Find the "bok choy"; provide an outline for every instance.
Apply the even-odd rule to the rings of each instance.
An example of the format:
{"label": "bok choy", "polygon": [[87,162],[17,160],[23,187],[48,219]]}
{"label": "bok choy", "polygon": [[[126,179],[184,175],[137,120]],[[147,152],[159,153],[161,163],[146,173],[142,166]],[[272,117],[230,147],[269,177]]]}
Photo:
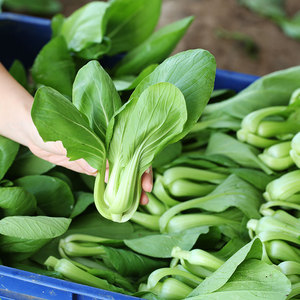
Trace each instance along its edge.
{"label": "bok choy", "polygon": [[[67,156],[72,160],[82,158],[99,171],[95,182],[94,195],[96,207],[103,216],[117,222],[124,222],[130,219],[138,207],[141,191],[141,176],[151,164],[157,154],[169,144],[173,143],[184,137],[199,118],[208,101],[213,88],[215,73],[215,61],[213,56],[207,51],[196,49],[180,53],[167,59],[160,65],[138,85],[127,102],[121,107],[121,100],[109,76],[96,60],[90,62],[80,69],[74,81],[72,103],[57,91],[47,87],[42,87],[37,91],[32,111],[32,118],[40,134],[45,141],[52,141],[61,140],[67,151]],[[109,164],[109,178],[106,188],[104,183],[106,159]]]}

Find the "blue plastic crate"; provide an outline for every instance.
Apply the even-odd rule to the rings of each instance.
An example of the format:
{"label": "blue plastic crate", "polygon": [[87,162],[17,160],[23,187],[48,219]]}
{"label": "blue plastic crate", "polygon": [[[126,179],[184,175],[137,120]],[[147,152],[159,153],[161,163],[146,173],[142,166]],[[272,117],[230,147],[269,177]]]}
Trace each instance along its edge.
{"label": "blue plastic crate", "polygon": [[[103,299],[108,300],[118,299],[122,300],[137,299],[137,298],[82,285],[66,281],[11,268],[0,265],[0,300],[9,299],[19,300],[32,299],[51,299],[60,300],[64,299],[77,300]],[[1,43],[0,52],[0,60],[7,68],[11,65],[14,59],[19,59],[28,68],[31,66],[35,57],[44,44],[51,38],[51,32],[50,21],[45,19],[8,13],[2,13],[0,16],[0,39]],[[218,69],[216,74],[215,89],[231,89],[237,91],[242,90],[258,78],[257,76],[222,70]],[[106,58],[105,65],[110,65],[112,61]]]}

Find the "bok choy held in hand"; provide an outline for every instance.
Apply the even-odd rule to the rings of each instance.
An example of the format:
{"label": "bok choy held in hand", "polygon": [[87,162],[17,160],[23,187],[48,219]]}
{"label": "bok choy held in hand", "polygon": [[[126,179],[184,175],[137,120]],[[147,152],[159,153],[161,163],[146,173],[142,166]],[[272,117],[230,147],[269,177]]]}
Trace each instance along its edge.
{"label": "bok choy held in hand", "polygon": [[[120,108],[120,98],[109,76],[97,62],[93,61],[84,66],[77,74],[73,87],[73,105],[63,96],[51,88],[43,87],[36,93],[35,100],[32,111],[32,118],[40,134],[45,141],[54,141],[61,140],[67,151],[67,156],[72,160],[83,158],[92,166],[99,170],[95,184],[94,194],[96,207],[104,217],[119,222],[124,222],[130,219],[138,207],[141,191],[140,177],[151,164],[157,154],[167,145],[175,142],[184,137],[199,118],[212,92],[215,74],[215,61],[213,56],[207,51],[196,49],[180,53],[167,59],[160,65],[137,86],[127,103]],[[104,182],[106,158],[109,163],[109,178],[106,188]]]}

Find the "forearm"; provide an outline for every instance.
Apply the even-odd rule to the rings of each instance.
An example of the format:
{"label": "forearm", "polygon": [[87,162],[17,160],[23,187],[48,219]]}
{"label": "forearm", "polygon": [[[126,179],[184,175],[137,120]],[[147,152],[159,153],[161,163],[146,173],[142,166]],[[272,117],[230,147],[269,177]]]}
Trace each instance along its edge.
{"label": "forearm", "polygon": [[4,136],[26,146],[29,146],[31,142],[33,134],[38,134],[32,121],[30,113],[33,102],[33,98],[6,70],[0,62],[0,135]]}

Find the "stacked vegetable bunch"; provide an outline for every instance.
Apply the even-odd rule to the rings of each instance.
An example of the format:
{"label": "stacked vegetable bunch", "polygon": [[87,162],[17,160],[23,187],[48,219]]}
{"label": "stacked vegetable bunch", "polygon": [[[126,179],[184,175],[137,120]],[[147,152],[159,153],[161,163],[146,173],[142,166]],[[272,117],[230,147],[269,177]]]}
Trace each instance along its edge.
{"label": "stacked vegetable bunch", "polygon": [[[212,92],[215,73],[215,60],[209,52],[197,49],[183,52],[166,59],[193,19],[188,18],[169,25],[151,34],[157,21],[161,3],[157,1],[137,0],[115,0],[107,3],[93,2],[80,9],[68,18],[58,15],[52,21],[53,37],[37,56],[32,69],[34,86],[28,86],[24,69],[17,61],[10,71],[24,86],[33,91],[38,87],[31,115],[44,141],[62,140],[70,159],[84,158],[99,171],[95,183],[92,177],[76,174],[44,162],[9,140],[1,138],[2,160],[1,169],[1,209],[0,231],[1,255],[4,264],[105,289],[148,299],[296,299],[299,292],[299,232],[298,169],[291,159],[297,163],[298,93],[294,93],[289,105],[291,94],[300,86],[300,68],[296,67],[268,75],[258,80],[242,92],[226,100],[229,91],[217,91],[212,94],[211,104],[206,105]],[[148,206],[138,207],[141,190],[140,182],[142,174],[151,164],[154,169],[154,186]],[[127,51],[116,66],[110,67],[95,61],[105,55],[114,55]],[[109,164],[109,180],[105,186],[104,175],[106,160]],[[264,157],[273,155],[278,161],[277,166]],[[260,127],[267,128],[268,135],[261,133]],[[286,146],[287,141],[293,150]]]}
{"label": "stacked vegetable bunch", "polygon": [[[272,107],[273,102],[284,107],[285,114],[264,120],[261,118],[260,122],[272,122],[286,122],[286,110],[291,115],[297,112],[296,102],[289,100],[294,91],[299,86],[300,68],[296,67],[265,76],[240,93],[230,99],[208,105],[201,120],[182,141],[171,144],[157,155],[153,163],[155,177],[153,193],[148,194],[150,201],[147,206],[138,208],[129,221],[136,223],[133,235],[116,239],[99,237],[88,234],[70,234],[60,240],[58,247],[61,259],[49,257],[45,263],[50,269],[60,273],[63,277],[82,283],[87,283],[81,278],[89,278],[90,285],[130,294],[147,299],[214,299],[219,296],[228,299],[296,299],[299,294],[299,231],[297,184],[298,180],[294,172],[298,172],[297,167],[289,164],[283,172],[274,170],[262,160],[259,148],[240,141],[236,138],[236,132],[243,129],[244,120],[262,109],[267,110],[266,106]],[[276,131],[273,138],[279,144],[295,135],[295,131],[287,132],[283,136]],[[135,266],[134,271],[126,265],[125,260]],[[143,262],[143,267],[136,268],[138,259]],[[99,277],[108,281],[100,284]],[[134,273],[137,269],[145,271],[138,274]],[[244,115],[236,115],[231,112],[237,112]],[[285,193],[285,198],[278,198]],[[278,191],[279,196],[273,195]]]}

